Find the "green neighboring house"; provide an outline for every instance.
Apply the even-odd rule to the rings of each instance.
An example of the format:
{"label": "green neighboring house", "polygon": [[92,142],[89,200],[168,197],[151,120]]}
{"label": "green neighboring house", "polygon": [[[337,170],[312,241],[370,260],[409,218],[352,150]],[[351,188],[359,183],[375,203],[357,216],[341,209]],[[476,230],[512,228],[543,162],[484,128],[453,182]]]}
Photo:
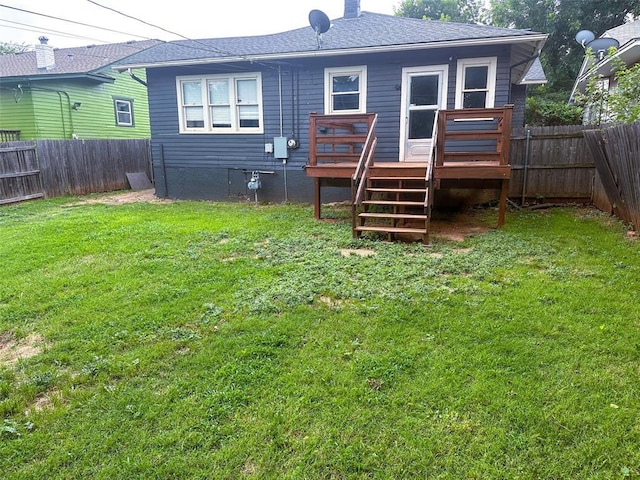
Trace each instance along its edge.
{"label": "green neighboring house", "polygon": [[152,40],[56,49],[49,45],[47,37],[40,37],[40,44],[36,45],[34,51],[12,54],[0,55],[0,130],[19,131],[19,140],[38,139],[102,139],[150,138],[150,130],[145,69],[138,69],[117,73],[111,66],[134,54],[160,43],[156,40]]}

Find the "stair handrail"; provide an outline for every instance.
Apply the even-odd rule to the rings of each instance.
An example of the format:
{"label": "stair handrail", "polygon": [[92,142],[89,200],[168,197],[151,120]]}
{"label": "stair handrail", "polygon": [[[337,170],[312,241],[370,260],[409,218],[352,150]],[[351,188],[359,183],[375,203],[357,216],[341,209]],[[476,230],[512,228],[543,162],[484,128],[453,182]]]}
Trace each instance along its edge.
{"label": "stair handrail", "polygon": [[375,114],[369,128],[358,163],[352,178],[352,187],[355,192],[352,203],[354,207],[361,203],[364,193],[364,180],[367,176],[369,168],[373,160],[373,155],[377,142],[377,137],[375,137],[375,127],[378,118],[378,114]]}
{"label": "stair handrail", "polygon": [[436,158],[438,146],[438,119],[441,112],[437,109],[435,113],[434,124],[432,130],[432,144],[429,159],[427,162],[425,176],[425,182],[426,188],[424,206],[429,207],[431,197],[430,193],[433,175],[433,167],[436,161]]}
{"label": "stair handrail", "polygon": [[363,173],[360,179],[359,184],[354,178],[354,185],[357,185],[356,195],[353,201],[354,206],[360,205],[364,196],[364,194],[366,183],[366,179],[368,176],[368,172],[372,162],[373,156],[374,151],[377,144],[377,138],[374,138],[372,142],[365,162],[364,163],[364,168]]}

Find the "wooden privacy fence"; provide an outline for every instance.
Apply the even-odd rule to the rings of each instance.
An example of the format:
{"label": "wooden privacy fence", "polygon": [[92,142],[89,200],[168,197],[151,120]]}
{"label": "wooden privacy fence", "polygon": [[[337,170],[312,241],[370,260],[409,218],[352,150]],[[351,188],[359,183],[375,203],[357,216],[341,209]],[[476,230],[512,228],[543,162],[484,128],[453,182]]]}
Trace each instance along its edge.
{"label": "wooden privacy fence", "polygon": [[580,126],[556,126],[552,127],[531,127],[512,131],[510,161],[512,170],[509,194],[510,199],[523,204],[533,201],[554,202],[558,201],[589,202],[594,198],[594,187],[595,165],[590,151],[584,140],[583,130],[594,127]]}
{"label": "wooden privacy fence", "polygon": [[37,161],[35,144],[32,142],[12,142],[9,144],[0,144],[0,204],[11,203],[24,200],[40,198],[44,196],[40,178],[40,172]]}
{"label": "wooden privacy fence", "polygon": [[149,139],[136,139],[134,140],[39,140],[35,142],[12,142],[0,144],[0,204],[40,197],[53,197],[67,195],[81,195],[92,193],[121,190],[130,188],[126,173],[143,172],[149,175],[151,156]]}
{"label": "wooden privacy fence", "polygon": [[593,155],[598,173],[611,204],[611,210],[623,220],[632,223],[636,229],[640,229],[640,122],[629,125],[621,125],[595,130],[584,131],[586,141]]}

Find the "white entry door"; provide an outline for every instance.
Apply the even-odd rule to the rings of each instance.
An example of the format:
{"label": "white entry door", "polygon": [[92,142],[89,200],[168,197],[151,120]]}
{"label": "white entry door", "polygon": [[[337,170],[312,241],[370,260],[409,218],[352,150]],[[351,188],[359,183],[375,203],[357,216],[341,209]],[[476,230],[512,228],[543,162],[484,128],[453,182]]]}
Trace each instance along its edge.
{"label": "white entry door", "polygon": [[403,68],[402,75],[402,87],[401,98],[402,104],[400,132],[400,161],[415,162],[424,162],[429,161],[433,142],[431,138],[437,109],[446,109],[448,69],[448,65]]}

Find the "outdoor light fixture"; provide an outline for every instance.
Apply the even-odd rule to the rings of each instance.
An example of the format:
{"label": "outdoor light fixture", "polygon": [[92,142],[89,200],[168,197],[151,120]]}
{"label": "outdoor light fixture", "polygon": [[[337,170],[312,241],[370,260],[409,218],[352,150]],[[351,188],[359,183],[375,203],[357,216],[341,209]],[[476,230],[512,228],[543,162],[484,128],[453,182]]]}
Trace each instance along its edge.
{"label": "outdoor light fixture", "polygon": [[587,30],[581,30],[576,34],[575,39],[585,50],[589,48],[598,56],[598,60],[602,60],[611,47],[618,48],[619,46],[619,41],[613,38],[605,37],[595,38],[595,34],[591,31]]}
{"label": "outdoor light fixture", "polygon": [[81,105],[81,102],[74,102],[72,108],[72,109],[77,111]]}

